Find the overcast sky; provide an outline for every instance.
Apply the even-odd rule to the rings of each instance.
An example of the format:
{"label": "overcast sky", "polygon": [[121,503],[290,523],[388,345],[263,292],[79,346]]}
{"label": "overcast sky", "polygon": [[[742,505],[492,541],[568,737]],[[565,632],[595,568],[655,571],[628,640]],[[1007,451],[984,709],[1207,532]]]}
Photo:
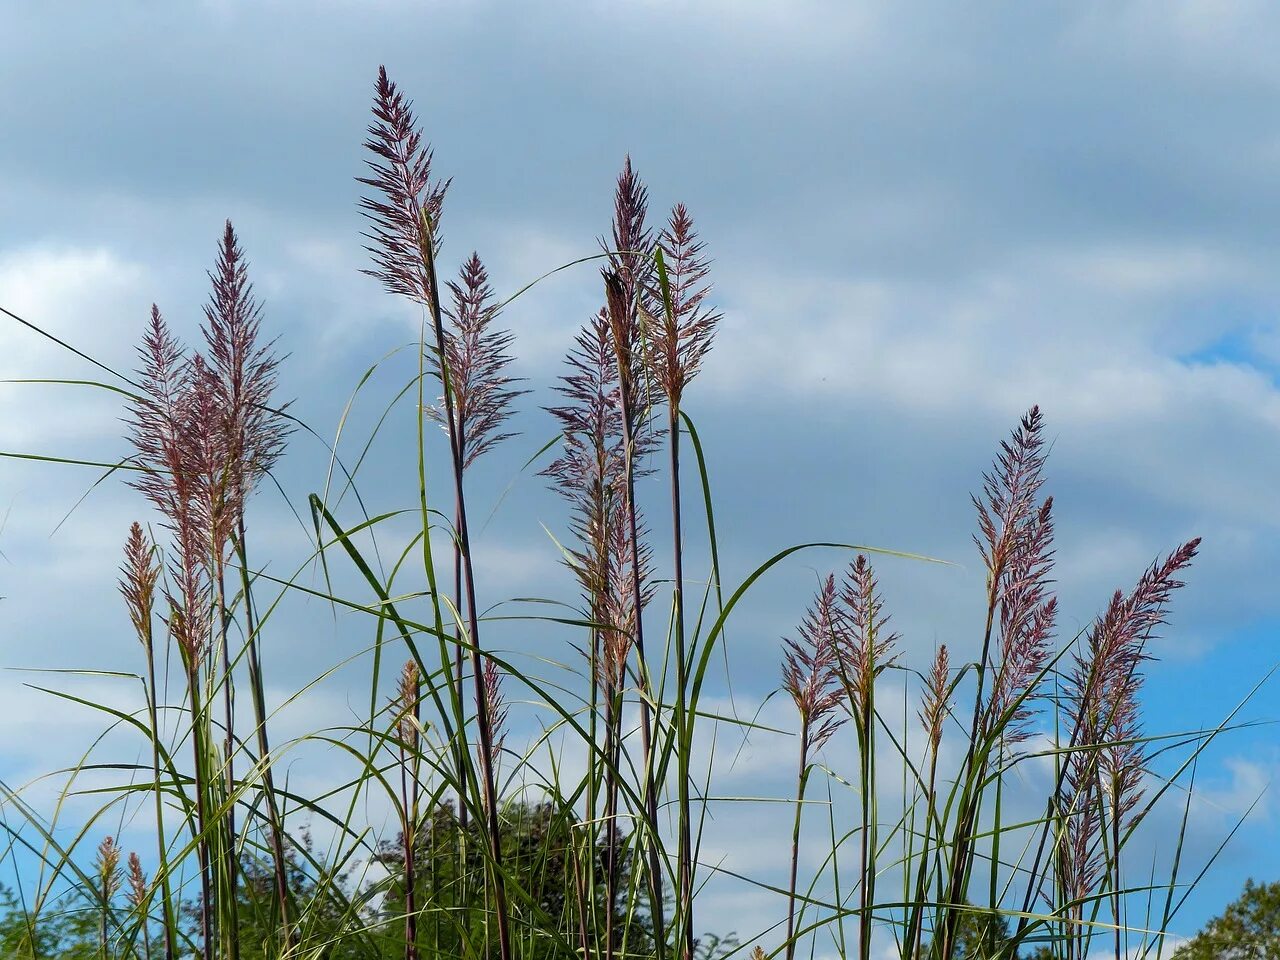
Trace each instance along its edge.
{"label": "overcast sky", "polygon": [[[953,568],[884,561],[884,590],[909,654],[922,664],[940,641],[973,655],[981,625],[982,583],[968,495],[1021,412],[1040,403],[1052,442],[1049,484],[1057,505],[1064,640],[1162,552],[1197,534],[1206,540],[1150,671],[1148,730],[1171,731],[1216,724],[1278,659],[1280,542],[1280,63],[1274,55],[1280,11],[1264,3],[1179,2],[996,4],[676,2],[600,3],[242,3],[85,5],[78,10],[0,0],[0,303],[122,371],[134,367],[133,346],[153,300],[191,340],[222,219],[234,219],[286,361],[282,388],[311,427],[332,440],[349,394],[366,369],[416,335],[416,317],[364,277],[357,202],[371,85],[380,62],[414,99],[442,175],[454,177],[445,215],[445,260],[455,264],[476,248],[505,296],[552,268],[593,252],[610,216],[612,180],[629,152],[659,214],[677,200],[689,204],[711,255],[723,326],[707,368],[686,399],[706,444],[729,583],[786,544],[817,539],[874,544],[954,560]],[[98,476],[91,469],[0,461],[0,667],[140,667],[113,582],[116,553],[140,499],[112,477],[54,530]],[[521,464],[553,434],[543,405],[573,331],[598,307],[598,276],[590,264],[554,276],[507,308],[528,387],[520,437],[490,459],[476,493],[486,525],[479,556],[485,598],[575,595],[543,526],[563,528],[559,504]],[[90,388],[0,384],[0,450],[110,460],[122,455],[118,406]],[[815,575],[845,560],[833,552],[806,554],[764,583],[730,633],[738,708],[753,711],[777,684],[778,640],[802,614]],[[86,749],[102,721],[23,688],[27,674],[0,675],[0,779],[21,784]],[[1191,844],[1203,860],[1280,770],[1272,727],[1226,736],[1197,773],[1203,795]],[[370,641],[370,626],[298,603],[281,614],[265,655],[279,696]],[[1280,880],[1280,804],[1264,797],[1175,925],[1190,933],[1252,877]],[[412,408],[399,407],[362,486],[382,509],[412,505]],[[98,378],[102,373],[7,321],[0,323],[0,378]],[[254,501],[255,526],[279,571],[306,558],[306,534],[275,491]],[[413,367],[403,352],[381,366],[355,405],[342,448],[352,455]],[[298,434],[279,479],[295,509],[324,484],[325,448]],[[786,850],[734,846],[733,830],[760,828],[764,815],[728,809],[710,843],[736,869],[782,860]],[[348,692],[331,682],[288,720],[299,727],[349,721]],[[750,935],[730,890],[711,891],[706,922]],[[792,775],[760,758],[725,774],[766,792]],[[1270,721],[1280,715],[1280,690],[1266,686],[1242,716]],[[566,657],[554,635],[508,638],[523,653]],[[106,698],[128,696],[101,679],[81,688]]]}

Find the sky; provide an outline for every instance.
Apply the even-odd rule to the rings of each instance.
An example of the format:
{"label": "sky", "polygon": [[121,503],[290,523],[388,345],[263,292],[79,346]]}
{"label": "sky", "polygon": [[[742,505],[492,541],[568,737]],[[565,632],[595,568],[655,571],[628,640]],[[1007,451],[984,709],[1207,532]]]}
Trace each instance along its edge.
{"label": "sky", "polygon": [[[818,540],[876,545],[950,560],[951,567],[878,560],[885,595],[907,655],[922,668],[938,643],[975,655],[981,627],[983,582],[969,495],[1021,413],[1039,403],[1047,418],[1065,642],[1158,556],[1194,535],[1205,541],[1148,672],[1147,729],[1168,732],[1218,724],[1279,661],[1274,572],[1280,564],[1280,229],[1279,10],[1253,2],[942,4],[642,0],[636,3],[230,2],[84,5],[73,18],[40,4],[0,1],[0,304],[123,372],[153,300],[192,342],[222,221],[234,219],[284,362],[281,387],[299,417],[353,458],[410,371],[418,317],[365,277],[358,202],[368,104],[379,63],[414,99],[440,173],[453,178],[444,218],[445,262],[481,252],[500,296],[597,249],[611,212],[611,184],[628,153],[649,187],[654,215],[686,202],[714,261],[715,301],[725,316],[712,354],[685,401],[705,443],[727,584],[788,544]],[[147,513],[135,492],[91,469],[0,459],[0,668],[0,780],[18,785],[77,758],[102,728],[101,716],[52,701],[15,668],[139,669],[113,577],[127,523]],[[563,528],[563,509],[524,462],[555,433],[544,406],[573,333],[599,306],[598,276],[590,263],[553,275],[506,307],[528,395],[515,422],[522,434],[488,459],[473,492],[485,520],[476,551],[485,599],[575,596],[547,529]],[[1236,718],[1260,724],[1224,735],[1200,763],[1190,849],[1203,861],[1253,805],[1173,927],[1190,934],[1252,878],[1280,880],[1280,804],[1267,792],[1280,767],[1274,729],[1280,691],[1266,683]],[[848,555],[812,550],[770,574],[729,627],[734,709],[793,723],[777,696],[779,638],[793,632],[818,575],[845,563]],[[118,403],[89,387],[0,383],[0,451],[113,462],[125,453]],[[369,626],[294,599],[282,607],[265,654],[278,700],[369,641]],[[329,453],[316,438],[296,434],[274,490],[252,505],[264,556],[282,572],[306,559],[307,532],[291,513],[324,485]],[[720,810],[706,847],[720,864],[768,876],[786,849],[766,810]],[[374,444],[361,490],[386,510],[413,504],[412,408],[401,405]],[[0,323],[0,378],[98,379],[102,372],[7,320]],[[724,787],[784,795],[792,773],[769,742],[755,742],[723,770]],[[335,676],[280,717],[288,731],[348,721],[362,693]],[[725,884],[707,891],[707,926],[748,936],[748,911],[778,911],[778,899]],[[535,630],[501,637],[519,656],[564,658],[563,639]],[[127,704],[132,693],[110,678],[64,678],[86,698]],[[356,382],[376,363],[376,371],[343,415]],[[741,842],[754,829],[778,844]],[[320,775],[299,759],[298,778]]]}

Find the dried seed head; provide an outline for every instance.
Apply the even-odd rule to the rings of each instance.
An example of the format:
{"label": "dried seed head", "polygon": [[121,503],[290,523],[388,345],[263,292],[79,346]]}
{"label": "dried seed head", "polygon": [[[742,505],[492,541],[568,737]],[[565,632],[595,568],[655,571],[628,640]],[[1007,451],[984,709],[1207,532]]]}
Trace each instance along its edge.
{"label": "dried seed head", "polygon": [[834,713],[843,696],[837,672],[840,625],[839,601],[834,576],[828,576],[819,589],[813,603],[800,624],[798,641],[784,638],[783,686],[792,698],[800,714],[807,739],[803,746],[804,751],[819,750],[845,720]]}
{"label": "dried seed head", "polygon": [[378,192],[382,199],[363,198],[360,205],[372,228],[366,235],[375,267],[363,272],[380,280],[388,291],[429,307],[435,297],[426,260],[440,249],[439,223],[443,201],[450,182],[434,181],[431,176],[432,150],[422,140],[410,103],[388,78],[384,67],[379,68],[373,107],[375,122],[368,127],[369,137],[364,146],[375,155],[367,163],[373,175],[358,180]]}

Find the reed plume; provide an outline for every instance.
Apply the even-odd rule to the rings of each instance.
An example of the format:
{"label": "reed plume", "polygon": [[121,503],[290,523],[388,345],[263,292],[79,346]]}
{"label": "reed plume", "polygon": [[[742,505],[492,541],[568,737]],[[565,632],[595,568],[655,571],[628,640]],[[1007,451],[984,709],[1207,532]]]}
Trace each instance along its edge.
{"label": "reed plume", "polygon": [[[939,752],[950,705],[952,687],[950,677],[950,660],[948,648],[944,643],[936,651],[931,669],[927,677],[918,716],[927,739],[928,771],[924,796],[926,800],[925,822],[912,902],[909,906],[904,945],[904,956],[911,959],[919,956],[924,911],[927,900],[926,894],[930,849],[934,836],[935,804]],[[938,823],[937,844],[943,844],[942,825]]]}
{"label": "reed plume", "polygon": [[[1066,691],[1066,713],[1073,730],[1060,805],[1066,822],[1065,848],[1060,855],[1060,885],[1077,900],[1092,888],[1103,870],[1111,870],[1116,929],[1116,953],[1121,954],[1120,934],[1119,863],[1122,834],[1141,799],[1145,758],[1137,696],[1142,684],[1141,664],[1152,658],[1146,647],[1166,620],[1168,603],[1173,592],[1185,584],[1177,576],[1193,561],[1201,541],[1197,538],[1182,545],[1163,561],[1152,564],[1127,596],[1118,590],[1089,633],[1084,651],[1075,653]],[[1111,857],[1106,858],[1100,833],[1107,829]]]}
{"label": "reed plume", "polygon": [[[249,586],[245,507],[258,482],[270,472],[283,453],[289,430],[283,413],[289,404],[274,406],[280,360],[273,341],[263,342],[261,329],[263,313],[248,276],[248,264],[231,220],[225,222],[214,269],[208,273],[212,291],[204,308],[203,334],[208,358],[209,382],[221,444],[221,462],[216,475],[226,517],[226,537],[233,543],[241,571],[245,623],[246,655],[255,720],[255,737],[263,770],[263,784],[281,929],[287,943],[293,938],[288,913],[286,846],[270,754],[259,638]],[[230,615],[225,608],[224,560],[219,549],[215,558],[216,587],[221,610],[226,765],[228,781],[234,781],[234,690],[227,633]],[[229,810],[229,829],[234,836],[234,821]]]}
{"label": "reed plume", "polygon": [[[145,692],[152,742],[153,799],[155,806],[156,834],[159,862],[161,866],[161,895],[164,920],[164,952],[166,960],[172,960],[173,952],[171,930],[174,925],[172,891],[166,863],[167,849],[165,839],[163,800],[160,784],[160,762],[158,689],[154,637],[154,610],[157,585],[161,572],[156,548],[138,522],[131,525],[124,552],[125,558],[120,571],[119,589],[125,601],[134,630],[143,648],[146,665]],[[135,856],[130,857],[132,867]]]}
{"label": "reed plume", "polygon": [[419,793],[418,764],[420,737],[420,672],[415,660],[411,659],[405,662],[397,682],[397,693],[393,703],[397,718],[396,725],[400,741],[398,746],[401,787],[401,834],[405,907],[404,925],[405,947],[404,960],[416,960],[418,955],[417,942],[417,921],[418,915],[417,892],[416,847],[419,825]]}
{"label": "reed plume", "polygon": [[[653,755],[658,723],[652,696],[652,676],[644,642],[642,562],[641,527],[635,492],[637,445],[647,433],[645,412],[649,401],[640,340],[639,308],[634,298],[642,287],[636,274],[637,266],[628,264],[630,280],[611,268],[603,271],[607,315],[617,377],[623,456],[622,502],[627,520],[626,537],[630,555],[631,604],[636,613],[633,632],[639,690],[645,798],[648,838],[651,908],[660,960],[666,941],[663,883],[657,839],[657,789]],[[643,197],[643,190],[631,176],[630,164],[619,183],[619,218],[624,210],[632,212],[634,221],[643,222],[643,200],[623,202],[624,184],[630,187],[630,193]],[[615,223],[615,236],[635,231],[634,222],[629,228]]]}
{"label": "reed plume", "polygon": [[119,865],[120,851],[112,836],[107,836],[99,843],[95,865],[95,870],[98,883],[98,894],[100,901],[99,933],[101,954],[105,959],[108,955],[109,928],[112,910],[112,901],[120,887],[122,876]]}
{"label": "reed plume", "polygon": [[[559,455],[542,473],[570,506],[570,529],[575,541],[568,548],[568,563],[578,580],[591,629],[589,669],[592,680],[592,742],[598,700],[604,707],[604,755],[605,903],[615,903],[618,878],[617,773],[621,742],[622,693],[638,620],[632,587],[631,562],[640,560],[641,610],[652,594],[648,568],[650,551],[643,538],[633,559],[626,499],[626,456],[618,376],[611,342],[608,311],[601,309],[580,331],[566,360],[569,369],[555,389],[564,402],[549,409],[563,436]],[[615,947],[612,910],[606,913],[605,956],[612,958]],[[595,777],[589,778],[588,821],[596,823]],[[588,764],[593,768],[597,762],[592,751]]]}
{"label": "reed plume", "polygon": [[147,905],[151,894],[151,887],[142,868],[140,859],[136,852],[131,852],[127,861],[127,878],[128,888],[126,892],[127,900],[136,913],[143,938],[143,960],[150,960],[151,954],[150,927]]}
{"label": "reed plume", "polygon": [[650,291],[650,302],[660,309],[645,340],[647,372],[667,405],[673,538],[673,596],[676,667],[675,728],[682,743],[677,751],[679,849],[677,876],[681,908],[678,914],[684,926],[683,947],[686,960],[692,957],[694,946],[693,900],[694,876],[688,761],[692,745],[688,742],[692,731],[687,714],[688,658],[685,633],[682,507],[680,464],[680,431],[681,403],[686,387],[700,369],[703,358],[711,346],[719,315],[705,304],[711,288],[707,277],[709,266],[686,206],[678,203],[660,235],[657,253],[656,289]]}
{"label": "reed plume", "polygon": [[801,823],[805,789],[810,769],[810,759],[847,719],[836,712],[844,697],[839,678],[839,646],[844,628],[835,578],[830,574],[820,588],[798,631],[798,639],[784,639],[783,688],[790,696],[800,715],[801,724],[798,774],[791,850],[785,956],[787,960],[793,960],[796,946],[795,913]]}
{"label": "reed plume", "polygon": [[[447,185],[430,180],[431,153],[422,140],[411,107],[380,66],[373,107],[375,118],[365,145],[375,156],[368,163],[373,175],[360,180],[380,194],[381,199],[364,198],[360,205],[373,227],[367,236],[375,268],[365,272],[379,279],[389,291],[428,308],[434,334],[433,347],[442,381],[445,419],[448,428],[454,486],[456,540],[461,559],[466,625],[476,710],[479,764],[500,957],[511,960],[510,930],[493,771],[494,749],[484,686],[482,652],[464,484],[465,457],[447,348],[447,338],[436,267],[439,238],[438,224]],[[466,763],[465,724],[458,724],[457,754],[459,769]]]}
{"label": "reed plume", "polygon": [[209,645],[213,611],[209,543],[216,541],[210,483],[212,470],[210,453],[217,441],[216,419],[211,419],[209,377],[188,357],[154,304],[140,345],[139,394],[131,400],[126,419],[140,474],[131,483],[157,508],[175,543],[165,593],[168,608],[167,629],[182,657],[191,705],[196,785],[196,832],[201,881],[201,924],[204,952],[212,949],[214,926],[212,911],[213,899],[208,812],[209,771],[201,731],[206,720],[200,678]]}
{"label": "reed plume", "polygon": [[872,928],[872,907],[874,903],[875,873],[871,860],[876,849],[876,816],[873,785],[875,781],[874,685],[878,676],[894,662],[893,650],[900,638],[886,629],[888,620],[872,567],[865,555],[859,554],[846,572],[840,593],[840,615],[836,643],[837,667],[845,698],[845,706],[853,720],[858,742],[862,790],[860,848],[860,954],[864,960],[869,956]]}
{"label": "reed plume", "polygon": [[[1030,684],[1034,683],[1045,661],[1055,608],[1047,594],[1052,557],[1051,501],[1038,502],[1046,457],[1043,435],[1043,415],[1035,405],[1021,419],[1009,440],[1002,442],[993,468],[983,475],[982,497],[972,496],[980,531],[973,537],[986,568],[987,607],[966,756],[962,765],[963,788],[959,805],[955,843],[952,848],[946,904],[959,904],[969,880],[974,854],[974,830],[980,814],[985,777],[992,754],[988,741],[997,719],[1008,720],[1006,742],[1015,742],[1024,735]],[[953,905],[940,907],[941,948],[944,957],[952,951],[962,911]],[[1003,687],[990,696],[987,685],[999,612],[1000,616]],[[992,686],[999,686],[999,673]]]}
{"label": "reed plume", "polygon": [[440,242],[439,223],[449,182],[431,178],[432,150],[423,141],[412,110],[412,104],[388,77],[384,66],[379,67],[373,109],[375,120],[369,127],[365,147],[375,155],[368,163],[372,176],[358,179],[381,195],[381,199],[361,198],[360,206],[371,223],[371,232],[365,235],[375,268],[361,271],[381,281],[388,291],[423,305],[435,304],[436,290],[426,262],[437,254]]}
{"label": "reed plume", "polygon": [[515,434],[502,429],[512,414],[514,401],[529,391],[511,387],[517,381],[507,372],[514,358],[510,352],[514,337],[510,331],[494,327],[498,309],[485,267],[475,252],[460,268],[459,280],[448,282],[452,303],[446,310],[445,347],[444,351],[449,380],[453,390],[456,426],[463,469],[470,467],[480,456]]}

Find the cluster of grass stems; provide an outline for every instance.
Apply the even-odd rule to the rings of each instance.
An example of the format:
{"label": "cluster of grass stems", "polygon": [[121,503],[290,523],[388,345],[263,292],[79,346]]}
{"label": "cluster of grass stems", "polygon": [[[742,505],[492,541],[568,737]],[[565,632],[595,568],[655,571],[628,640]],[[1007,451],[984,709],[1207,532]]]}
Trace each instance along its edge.
{"label": "cluster of grass stems", "polygon": [[[582,656],[576,684],[523,671],[491,648],[477,594],[468,480],[480,458],[510,437],[503,428],[524,391],[510,372],[513,338],[497,324],[502,309],[475,254],[442,284],[440,223],[449,182],[436,179],[410,103],[381,70],[367,145],[368,273],[421,311],[417,374],[396,397],[415,399],[417,502],[411,509],[343,521],[338,506],[357,478],[334,453],[343,488],[309,496],[312,549],[289,578],[254,568],[248,505],[302,425],[274,395],[279,357],[263,333],[244,254],[229,222],[220,241],[199,353],[183,348],[154,307],[139,349],[139,370],[101,387],[125,395],[132,453],[107,472],[124,474],[154,509],[155,524],[129,530],[119,583],[140,648],[141,713],[88,704],[67,691],[50,694],[101,710],[145,742],[148,756],[118,788],[77,788],[84,773],[122,766],[84,761],[72,771],[58,805],[79,792],[108,798],[70,840],[19,790],[3,790],[9,855],[41,863],[40,880],[26,898],[33,926],[72,890],[97,913],[102,958],[393,957],[647,957],[840,955],[948,958],[1028,954],[1079,960],[1099,950],[1160,955],[1164,931],[1192,884],[1180,872],[1181,834],[1166,877],[1121,869],[1134,832],[1223,729],[1150,737],[1140,727],[1141,668],[1198,540],[1159,559],[1075,638],[1056,633],[1052,500],[1043,494],[1044,421],[1033,407],[1003,445],[974,502],[987,592],[972,662],[954,663],[945,645],[923,672],[904,663],[869,557],[892,553],[834,543],[794,545],[770,558],[733,590],[722,589],[707,464],[683,399],[718,329],[703,248],[683,204],[656,230],[648,224],[647,191],[628,163],[618,179],[612,228],[585,268],[601,267],[602,305],[577,336],[549,413],[557,427],[540,473],[566,500],[572,520],[555,541],[581,598],[566,615],[528,617],[555,626]],[[704,707],[712,665],[735,607],[770,569],[802,549],[841,549],[857,559],[823,579],[795,634],[780,645],[783,687],[797,710],[794,821],[785,887],[739,877],[777,895],[779,923],[743,944],[700,937],[697,891],[721,869],[699,857],[713,790],[695,759],[714,751],[708,725],[756,729]],[[273,745],[262,649],[284,597],[303,593],[370,621],[367,721]],[[320,798],[298,795],[277,774],[284,756],[310,742],[352,763],[354,773]],[[109,836],[87,866],[76,851],[121,810],[149,810],[154,845],[127,860]],[[660,580],[636,481],[657,472],[668,482],[671,555]],[[1040,814],[1009,823],[1006,789],[1021,764],[1053,772]],[[918,722],[886,716],[875,696],[889,670],[920,698]],[[544,720],[522,748],[510,743],[506,708],[513,684]],[[381,527],[409,517],[418,528],[388,571],[372,550]],[[691,507],[706,538],[710,569],[696,581],[685,572],[686,514]],[[823,810],[829,821],[817,875],[801,880],[806,822]],[[815,774],[852,798],[853,821],[838,823],[839,804],[813,800]],[[357,816],[373,802],[393,811],[394,837],[380,837]],[[334,837],[329,853],[317,855],[289,823],[320,825]],[[336,570],[360,578],[370,596],[352,600],[329,586]],[[886,757],[903,773],[900,810],[884,802]],[[448,438],[447,462],[428,456],[428,434],[439,426]],[[1151,761],[1185,747],[1170,776],[1156,778]],[[359,864],[380,864],[381,874],[356,886],[344,879]],[[323,569],[325,590],[304,585],[307,570]],[[580,755],[581,775],[566,773],[567,753]]]}

